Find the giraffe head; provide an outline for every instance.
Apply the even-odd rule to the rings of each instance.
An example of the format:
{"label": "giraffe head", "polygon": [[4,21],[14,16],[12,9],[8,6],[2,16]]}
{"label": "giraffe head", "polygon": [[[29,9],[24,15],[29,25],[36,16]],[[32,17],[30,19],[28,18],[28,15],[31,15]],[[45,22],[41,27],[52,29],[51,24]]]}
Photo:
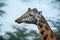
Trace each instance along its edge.
{"label": "giraffe head", "polygon": [[41,15],[41,12],[43,11],[38,12],[38,11],[35,7],[34,9],[28,8],[28,11],[20,17],[15,20],[15,22],[20,23],[25,23],[32,24],[36,24],[36,22],[40,19]]}

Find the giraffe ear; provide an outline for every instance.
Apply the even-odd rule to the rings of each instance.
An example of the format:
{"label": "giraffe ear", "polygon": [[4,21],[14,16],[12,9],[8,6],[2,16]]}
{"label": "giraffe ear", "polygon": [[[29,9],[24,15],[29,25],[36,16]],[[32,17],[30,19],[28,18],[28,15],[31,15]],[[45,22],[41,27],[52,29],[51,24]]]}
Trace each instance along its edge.
{"label": "giraffe ear", "polygon": [[32,10],[30,9],[32,8],[28,8],[28,11]]}
{"label": "giraffe ear", "polygon": [[38,12],[36,8],[33,9],[33,10],[36,14]]}

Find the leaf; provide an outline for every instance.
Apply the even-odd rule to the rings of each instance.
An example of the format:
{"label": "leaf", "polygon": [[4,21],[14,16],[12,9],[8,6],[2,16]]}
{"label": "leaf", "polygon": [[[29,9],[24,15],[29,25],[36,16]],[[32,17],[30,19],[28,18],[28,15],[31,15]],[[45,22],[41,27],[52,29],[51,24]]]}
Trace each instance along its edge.
{"label": "leaf", "polygon": [[4,17],[3,16],[4,13],[5,15],[5,11],[1,10],[0,11],[0,16]]}
{"label": "leaf", "polygon": [[7,5],[3,2],[0,2],[0,8],[4,6],[5,6]]}

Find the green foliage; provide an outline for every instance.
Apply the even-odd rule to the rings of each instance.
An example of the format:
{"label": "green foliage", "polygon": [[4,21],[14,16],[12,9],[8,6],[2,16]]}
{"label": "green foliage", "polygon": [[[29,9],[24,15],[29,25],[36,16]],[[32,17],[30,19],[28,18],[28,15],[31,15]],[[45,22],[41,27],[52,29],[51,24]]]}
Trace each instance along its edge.
{"label": "green foliage", "polygon": [[32,40],[41,40],[41,38],[40,34],[33,30],[32,30],[28,33],[30,33],[30,35],[36,37]]}
{"label": "green foliage", "polygon": [[22,0],[22,2],[30,2],[30,0]]}
{"label": "green foliage", "polygon": [[1,24],[0,24],[1,27],[3,25]]}
{"label": "green foliage", "polygon": [[56,34],[59,40],[60,40],[60,20],[54,23],[57,25],[55,25],[58,30],[58,32],[56,32]]}
{"label": "green foliage", "polygon": [[[0,0],[0,17],[1,17],[5,16],[3,15],[6,14],[4,10],[2,10],[2,6],[3,7],[7,5],[3,2],[5,0]],[[0,32],[1,30],[1,26],[4,24],[0,23]]]}
{"label": "green foliage", "polygon": [[21,28],[13,27],[17,30],[13,32],[6,32],[6,36],[7,34],[9,36],[8,40],[26,40],[30,39],[26,37],[31,37],[29,36],[33,37],[33,40],[40,40],[41,39],[39,33],[35,32],[37,31],[32,30],[28,32],[29,31],[25,28],[19,29]]}
{"label": "green foliage", "polygon": [[59,2],[60,2],[60,0],[54,0]]}
{"label": "green foliage", "polygon": [[4,2],[0,2],[0,8],[6,6],[6,4]]}
{"label": "green foliage", "polygon": [[5,40],[1,34],[0,36],[0,40]]}
{"label": "green foliage", "polygon": [[[0,16],[3,17],[3,14],[5,14],[5,11],[4,10],[2,10],[2,7],[7,6],[7,4],[5,4],[5,2],[3,2],[3,0],[0,0]],[[2,2],[1,2],[2,1]]]}
{"label": "green foliage", "polygon": [[4,13],[5,15],[5,11],[1,10],[0,11],[0,15],[2,18]]}

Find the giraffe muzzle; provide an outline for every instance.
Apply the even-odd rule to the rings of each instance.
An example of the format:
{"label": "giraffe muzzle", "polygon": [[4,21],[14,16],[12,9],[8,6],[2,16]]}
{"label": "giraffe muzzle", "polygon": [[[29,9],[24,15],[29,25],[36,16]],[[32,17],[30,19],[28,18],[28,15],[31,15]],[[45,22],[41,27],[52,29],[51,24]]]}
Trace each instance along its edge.
{"label": "giraffe muzzle", "polygon": [[15,22],[16,22],[20,24],[22,21],[15,20]]}

